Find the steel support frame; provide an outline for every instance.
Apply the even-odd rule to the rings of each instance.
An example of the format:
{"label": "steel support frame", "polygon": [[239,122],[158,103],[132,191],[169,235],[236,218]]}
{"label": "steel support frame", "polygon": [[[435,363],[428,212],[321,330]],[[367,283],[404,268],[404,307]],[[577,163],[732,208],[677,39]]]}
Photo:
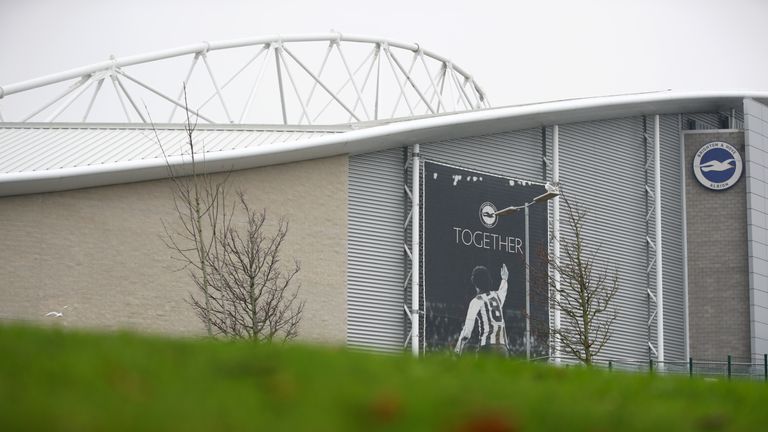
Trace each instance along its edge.
{"label": "steel support frame", "polygon": [[[149,91],[164,99],[169,102],[178,106],[178,107],[186,110],[193,115],[210,123],[216,123],[208,117],[202,115],[199,111],[186,107],[172,98],[147,84],[130,75],[119,69],[115,69],[116,74],[122,75],[129,80]],[[117,76],[118,75],[113,75],[113,78]]]}
{"label": "steel support frame", "polygon": [[[275,51],[275,70],[280,93],[280,102],[284,125],[288,123],[287,116],[294,114],[287,112],[283,73],[287,75],[302,108],[299,118],[299,125],[305,118],[310,124],[310,103],[317,87],[322,87],[333,101],[346,111],[354,121],[377,119],[381,118],[381,61],[384,56],[399,92],[395,100],[392,117],[396,114],[400,103],[404,101],[411,114],[448,112],[445,90],[458,98],[451,109],[476,109],[489,106],[487,96],[471,76],[445,58],[414,44],[409,44],[363,36],[345,35],[335,32],[328,34],[316,34],[245,39],[236,41],[208,42],[123,58],[111,58],[106,61],[14,84],[0,86],[0,98],[53,84],[76,80],[69,88],[25,117],[20,121],[29,121],[54,104],[61,103],[48,118],[51,122],[70,107],[73,101],[97,83],[97,89],[91,97],[85,115],[80,114],[83,122],[87,120],[103,82],[93,78],[102,75],[111,79],[127,121],[131,121],[128,103],[142,121],[147,121],[139,95],[130,95],[122,76],[172,104],[167,121],[172,122],[177,109],[183,106],[181,102],[184,86],[188,84],[200,62],[214,90],[193,113],[198,117],[210,123],[218,123],[202,113],[202,109],[216,98],[221,105],[225,121],[231,123],[235,120],[232,101],[227,99],[224,90],[251,65],[264,55],[264,59],[244,108],[236,106],[241,122],[250,110],[254,92],[272,56],[271,50]],[[162,93],[148,81],[139,81],[131,71],[125,72],[125,67],[190,56],[190,63],[183,70],[183,88],[173,97]],[[250,55],[237,70],[221,83],[214,72],[215,66],[208,55],[212,51],[251,47],[259,47],[258,52]],[[333,93],[321,77],[334,46],[348,79],[346,87],[350,82],[355,93],[349,102],[340,98],[342,89]],[[319,71],[315,75],[284,43],[330,41]],[[343,42],[373,44],[373,49],[366,59],[354,71],[343,46]],[[297,64],[313,82],[308,97],[299,93],[300,83],[293,80],[299,76],[290,72],[289,61]],[[375,98],[365,98],[365,89],[375,64],[376,68]],[[413,52],[411,64],[406,66],[392,48]],[[442,78],[437,82],[440,72],[433,77],[426,58],[437,62],[442,67]],[[413,71],[416,62],[420,62],[426,73],[425,79],[417,81]],[[361,87],[357,72],[373,57]],[[444,89],[446,79],[452,82],[448,89]],[[417,97],[416,101],[410,94],[411,90]],[[429,98],[429,88],[434,93]],[[362,116],[355,112],[362,109]],[[74,92],[76,97],[67,97]],[[284,57],[283,51],[291,58]]]}
{"label": "steel support frame", "polygon": [[[552,234],[553,250],[552,252],[555,265],[552,267],[555,290],[554,314],[553,323],[555,333],[552,356],[553,355],[555,364],[560,364],[561,360],[561,341],[558,335],[561,325],[561,312],[559,307],[561,280],[561,275],[557,270],[560,257],[560,196],[553,198],[553,217]],[[560,166],[559,153],[559,125],[553,125],[552,134],[552,180],[553,184],[558,185],[560,180],[559,170]]]}
{"label": "steel support frame", "polygon": [[[404,174],[404,183],[405,203],[410,204],[409,209],[405,216],[403,227],[405,233],[403,246],[405,254],[406,268],[411,267],[405,276],[403,285],[405,293],[410,285],[410,309],[404,305],[405,310],[407,311],[411,327],[406,339],[404,346],[411,345],[411,352],[414,357],[419,357],[421,351],[420,340],[420,328],[421,322],[420,299],[421,292],[420,285],[421,260],[420,253],[420,223],[421,219],[420,208],[421,160],[419,143],[405,149]],[[410,166],[410,189],[408,183],[408,170]],[[410,227],[410,239],[407,238],[407,232]]]}
{"label": "steel support frame", "polygon": [[[359,71],[368,61],[373,55],[377,55],[378,48],[376,47],[369,54],[357,67],[352,74],[357,74]],[[313,121],[317,121],[320,117],[331,104],[337,100],[331,98],[318,112],[313,119]],[[350,79],[348,77],[345,82],[337,89],[336,93],[338,94],[342,92],[350,83]],[[350,110],[353,112],[356,110],[357,104]],[[372,61],[371,67],[376,60],[375,57]],[[351,122],[353,117],[350,115],[349,117]],[[314,83],[315,85],[319,82],[315,81]],[[316,76],[320,77],[320,73]],[[309,105],[309,101],[307,104]]]}
{"label": "steel support frame", "polygon": [[[228,87],[236,78],[264,53],[268,51],[268,46],[264,46],[242,66],[226,80],[220,89],[222,91]],[[215,90],[203,103],[198,106],[198,110],[204,108],[209,102],[221,94]]]}
{"label": "steel support frame", "polygon": [[[664,344],[663,284],[662,222],[661,213],[661,172],[660,149],[660,117],[657,113],[653,118],[653,138],[647,134],[647,117],[643,116],[643,136],[645,147],[645,181],[646,211],[645,219],[646,225],[646,280],[647,302],[647,327],[649,359],[655,359],[659,364],[659,368],[663,368],[665,359]],[[656,324],[656,339],[651,338],[654,320]]]}

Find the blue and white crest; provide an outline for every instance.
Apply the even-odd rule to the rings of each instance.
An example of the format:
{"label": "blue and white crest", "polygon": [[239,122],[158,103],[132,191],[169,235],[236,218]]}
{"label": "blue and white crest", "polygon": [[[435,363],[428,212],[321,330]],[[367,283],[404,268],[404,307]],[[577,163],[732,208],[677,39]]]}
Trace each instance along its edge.
{"label": "blue and white crest", "polygon": [[736,148],[727,143],[718,141],[708,143],[700,148],[693,159],[693,169],[696,179],[704,186],[713,190],[724,190],[729,188],[735,184],[740,178],[743,170],[743,164],[741,156]]}

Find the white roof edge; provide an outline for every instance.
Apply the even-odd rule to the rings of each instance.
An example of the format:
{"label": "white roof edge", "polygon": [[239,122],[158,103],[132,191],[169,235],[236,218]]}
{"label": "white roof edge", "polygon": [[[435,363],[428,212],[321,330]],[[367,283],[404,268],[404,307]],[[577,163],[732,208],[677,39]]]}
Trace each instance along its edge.
{"label": "white roof edge", "polygon": [[[124,130],[185,130],[187,125],[183,123],[120,123],[98,122],[81,123],[77,122],[0,122],[0,129],[101,129]],[[347,124],[315,125],[251,124],[246,123],[234,124],[218,124],[201,123],[194,125],[194,129],[200,131],[246,131],[307,132],[344,132],[357,128],[357,125]]]}
{"label": "white roof edge", "polygon": [[[207,153],[204,169],[209,172],[236,170],[348,154],[364,153],[417,143],[424,143],[549,125],[619,118],[634,115],[708,111],[737,106],[745,98],[768,99],[768,91],[736,91],[678,92],[662,92],[571,100],[489,109],[398,122],[298,141],[281,143],[257,148]],[[165,178],[168,172],[165,161],[160,158],[53,170],[0,174],[0,196],[6,196],[75,189]],[[181,167],[189,162],[189,158],[175,157],[168,160],[173,167]]]}

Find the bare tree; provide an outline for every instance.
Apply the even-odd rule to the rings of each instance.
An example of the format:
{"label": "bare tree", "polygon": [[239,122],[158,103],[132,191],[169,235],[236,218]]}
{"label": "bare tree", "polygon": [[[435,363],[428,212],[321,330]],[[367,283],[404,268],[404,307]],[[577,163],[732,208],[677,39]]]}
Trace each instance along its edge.
{"label": "bare tree", "polygon": [[[286,271],[281,261],[281,250],[288,232],[288,222],[280,219],[274,234],[267,234],[267,210],[255,211],[248,205],[245,194],[238,190],[233,196],[228,192],[230,174],[214,176],[205,171],[205,150],[200,151],[195,140],[196,120],[193,124],[187,108],[185,126],[186,144],[191,163],[178,169],[169,162],[167,154],[163,151],[172,187],[173,203],[176,215],[174,222],[163,221],[165,245],[174,252],[173,258],[182,264],[182,268],[187,269],[197,289],[190,296],[190,303],[204,324],[209,336],[219,335],[269,341],[277,340],[286,341],[296,337],[304,305],[298,298],[299,288],[291,285],[300,268],[298,261]],[[158,145],[163,148],[157,131],[153,128]],[[185,107],[187,102],[184,88]]]}
{"label": "bare tree", "polygon": [[[177,223],[173,224],[162,222],[165,233],[164,240],[166,246],[176,252],[174,258],[180,261],[194,279],[203,297],[204,310],[201,318],[205,325],[208,336],[214,335],[211,320],[211,298],[209,278],[210,270],[207,266],[211,247],[220,225],[219,212],[224,206],[223,198],[227,180],[216,181],[200,167],[205,163],[198,160],[198,151],[194,137],[197,124],[197,120],[193,123],[187,108],[185,122],[186,145],[190,159],[190,172],[180,172],[170,163],[153,123],[155,138],[163,153],[172,187],[172,194]],[[186,87],[184,88],[184,100],[187,107]]]}
{"label": "bare tree", "polygon": [[[564,351],[586,365],[591,365],[595,357],[600,353],[611,338],[613,324],[617,316],[617,308],[612,304],[619,287],[617,271],[610,271],[596,263],[600,246],[588,251],[583,230],[587,212],[561,195],[566,209],[567,223],[571,231],[572,238],[555,238],[554,241],[559,242],[561,255],[559,260],[544,251],[542,257],[545,263],[550,269],[545,278],[551,305],[561,311],[561,324],[559,328],[552,328],[552,335],[559,340]],[[560,284],[556,284],[554,273],[560,273]]]}
{"label": "bare tree", "polygon": [[[273,234],[266,234],[267,214],[265,210],[256,211],[249,207],[245,195],[241,192],[237,192],[238,199],[232,209],[246,217],[241,223],[233,221],[225,207],[223,214],[224,222],[216,234],[209,253],[207,267],[210,271],[208,282],[211,295],[211,308],[207,309],[205,304],[193,296],[192,303],[202,320],[208,311],[210,322],[219,334],[262,341],[286,341],[296,337],[304,305],[298,298],[298,289],[293,289],[291,285],[301,266],[294,260],[293,265],[285,269],[281,261],[281,250],[288,232],[288,222],[284,219],[280,220]],[[196,276],[195,281],[199,288],[203,285],[202,278]]]}

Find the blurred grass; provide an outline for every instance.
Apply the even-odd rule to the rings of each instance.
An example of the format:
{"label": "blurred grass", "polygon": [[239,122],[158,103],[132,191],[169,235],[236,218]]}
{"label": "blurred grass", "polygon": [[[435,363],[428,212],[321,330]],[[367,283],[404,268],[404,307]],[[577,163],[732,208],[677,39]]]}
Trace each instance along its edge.
{"label": "blurred grass", "polygon": [[631,430],[759,430],[768,423],[768,385],[762,382],[708,381],[683,377],[658,377],[573,368],[566,369],[493,358],[455,360],[447,357],[432,357],[418,361],[406,356],[379,356],[334,349],[292,345],[283,347],[208,340],[181,340],[125,333],[99,334],[14,326],[0,326],[0,431],[54,430],[59,431],[115,430],[225,431],[230,430],[303,431],[455,430],[460,431],[579,430],[598,431]]}

